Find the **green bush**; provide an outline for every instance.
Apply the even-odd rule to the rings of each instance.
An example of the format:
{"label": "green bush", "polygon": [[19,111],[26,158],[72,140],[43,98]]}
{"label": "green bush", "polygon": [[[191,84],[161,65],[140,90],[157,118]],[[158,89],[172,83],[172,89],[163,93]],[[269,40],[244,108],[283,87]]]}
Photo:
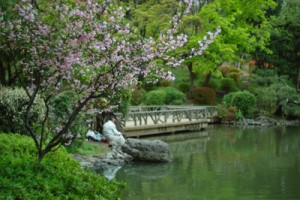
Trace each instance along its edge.
{"label": "green bush", "polygon": [[237,90],[236,81],[235,83],[234,79],[230,78],[223,78],[221,81],[220,91],[221,90],[225,92],[232,92]]}
{"label": "green bush", "polygon": [[201,87],[197,88],[194,88],[190,93],[190,100],[195,104],[207,104],[211,105],[215,103],[216,97],[216,91],[214,89],[207,87]]}
{"label": "green bush", "polygon": [[165,79],[161,79],[160,81],[159,79],[159,86],[164,87],[169,87],[171,84],[173,82]]}
{"label": "green bush", "polygon": [[140,87],[135,89],[134,89],[131,94],[131,98],[130,101],[131,105],[140,105],[143,101],[145,97],[147,92],[142,88]]}
{"label": "green bush", "polygon": [[247,91],[240,91],[236,92],[233,92],[228,94],[224,96],[223,100],[225,104],[228,108],[234,106],[236,106],[242,113],[245,117],[253,117],[253,111],[254,107],[256,104],[256,98],[254,95]]}
{"label": "green bush", "polygon": [[37,163],[36,149],[33,140],[26,136],[11,134],[0,134],[0,161],[1,165],[0,176],[0,199],[109,199],[107,200],[118,199],[121,191],[125,184],[114,181],[109,182],[103,177],[82,168],[79,163],[72,158],[65,150],[63,147],[54,152],[48,153],[41,163]]}
{"label": "green bush", "polygon": [[236,120],[243,118],[243,115],[240,109],[236,109],[238,108],[236,106],[232,106],[228,108],[227,106],[223,104],[219,104],[217,107],[218,117],[224,122],[228,122]]}
{"label": "green bush", "polygon": [[168,105],[180,105],[185,104],[186,100],[186,95],[182,92],[176,89],[177,88],[169,87],[165,87],[167,88],[163,88],[162,91],[164,91],[166,94],[165,104]]}
{"label": "green bush", "polygon": [[[29,99],[26,93],[23,89],[19,88],[14,89],[6,88],[0,88],[0,130],[3,132],[26,133],[27,132],[24,121],[26,113],[27,106],[29,101]],[[29,123],[32,125],[39,121],[43,118],[44,110],[45,106],[43,101],[38,95],[35,100],[30,113],[29,114]]]}
{"label": "green bush", "polygon": [[177,83],[176,87],[182,92],[186,94],[188,94],[190,89],[190,85],[188,83],[184,82],[181,82]]}
{"label": "green bush", "polygon": [[219,78],[213,78],[215,77],[211,78],[207,85],[207,87],[214,89],[215,91],[219,91],[221,84]]}
{"label": "green bush", "polygon": [[166,101],[166,97],[167,95],[165,91],[161,90],[155,90],[148,92],[146,95],[145,104],[148,105],[164,105]]}

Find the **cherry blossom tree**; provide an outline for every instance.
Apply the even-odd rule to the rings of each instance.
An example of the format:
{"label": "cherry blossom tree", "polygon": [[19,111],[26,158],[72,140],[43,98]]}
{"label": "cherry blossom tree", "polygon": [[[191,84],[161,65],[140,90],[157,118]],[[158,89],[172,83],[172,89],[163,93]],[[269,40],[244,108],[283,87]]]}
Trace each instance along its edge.
{"label": "cherry blossom tree", "polygon": [[[108,105],[117,105],[120,101],[122,92],[136,82],[140,76],[146,76],[156,74],[156,77],[163,77],[167,79],[175,78],[169,72],[165,72],[157,60],[163,60],[167,65],[176,66],[183,61],[181,56],[171,56],[167,53],[181,47],[187,42],[187,36],[183,34],[177,34],[177,27],[180,22],[180,14],[175,15],[170,29],[165,32],[159,39],[147,38],[139,38],[136,32],[125,22],[123,8],[115,8],[113,4],[107,0],[101,3],[92,0],[80,1],[59,1],[48,3],[44,2],[32,4],[32,0],[20,0],[14,9],[15,15],[10,21],[5,20],[5,12],[0,12],[0,49],[8,51],[15,60],[15,69],[18,73],[18,78],[29,98],[25,120],[26,127],[34,141],[38,151],[38,158],[40,162],[47,153],[69,140],[73,135],[69,130],[76,117],[80,112],[88,110],[88,103],[94,99],[103,98]],[[46,125],[50,118],[51,108],[50,103],[51,99],[67,90],[71,91],[74,96],[69,116],[61,122],[52,130]],[[45,106],[45,116],[42,122],[35,124],[30,124],[29,113],[38,94],[43,98]],[[194,49],[190,56],[200,55],[220,32],[218,29],[215,33],[209,33],[210,39],[199,41],[199,49]]]}

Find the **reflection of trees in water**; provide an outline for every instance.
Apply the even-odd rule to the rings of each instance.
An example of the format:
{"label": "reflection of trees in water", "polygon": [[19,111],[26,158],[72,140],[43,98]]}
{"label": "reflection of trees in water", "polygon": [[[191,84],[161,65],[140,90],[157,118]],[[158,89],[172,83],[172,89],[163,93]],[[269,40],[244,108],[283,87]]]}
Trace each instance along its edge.
{"label": "reflection of trees in water", "polygon": [[167,176],[169,171],[170,171],[171,165],[171,163],[132,163],[134,164],[130,164],[123,166],[122,170],[128,177],[132,176],[131,177],[139,176],[144,179],[158,179]]}
{"label": "reflection of trees in water", "polygon": [[[218,188],[218,198],[204,198],[207,199],[219,199],[228,193],[223,191],[261,191],[262,188],[268,187],[268,195],[271,197],[266,199],[276,199],[276,195],[283,185],[288,193],[292,193],[298,191],[299,182],[300,150],[300,137],[298,128],[272,127],[258,127],[249,129],[232,127],[234,128],[219,127],[213,130],[209,130],[205,137],[197,133],[176,134],[163,140],[170,144],[170,148],[175,148],[182,155],[176,156],[174,162],[164,164],[142,163],[126,165],[117,173],[118,180],[124,180],[128,185],[127,195],[132,197],[128,199],[135,199],[140,200],[149,199],[152,193],[159,194],[166,194],[167,198],[150,198],[153,199],[173,199],[168,195],[171,193],[178,196],[182,195],[182,200],[188,194],[211,195],[211,188]],[[280,157],[275,154],[276,150],[280,153]],[[190,151],[192,153],[183,153],[184,150]],[[207,137],[211,138],[205,142],[204,141]],[[282,192],[281,195],[287,195],[287,193]],[[226,187],[229,190],[221,190]],[[141,193],[135,196],[134,193]],[[246,199],[256,199],[250,197]],[[154,139],[160,139],[159,136]]]}
{"label": "reflection of trees in water", "polygon": [[300,151],[300,137],[298,136],[300,132],[300,128],[294,127],[276,127],[278,128],[274,128],[275,138],[275,155],[278,156],[283,156],[288,154],[292,152],[297,152],[299,155]]}
{"label": "reflection of trees in water", "polygon": [[179,142],[173,142],[169,143],[169,147],[173,155],[176,156],[187,154],[191,154],[201,152],[205,152],[206,150],[206,144],[208,140],[209,142],[209,137],[205,138],[195,139],[191,139]]}
{"label": "reflection of trees in water", "polygon": [[206,144],[210,139],[210,138],[207,132],[203,131],[199,132],[193,132],[169,135],[162,136],[150,138],[151,139],[159,139],[169,144],[170,151],[171,151],[174,156],[178,156],[186,154],[191,154],[201,152],[205,152],[206,150]]}

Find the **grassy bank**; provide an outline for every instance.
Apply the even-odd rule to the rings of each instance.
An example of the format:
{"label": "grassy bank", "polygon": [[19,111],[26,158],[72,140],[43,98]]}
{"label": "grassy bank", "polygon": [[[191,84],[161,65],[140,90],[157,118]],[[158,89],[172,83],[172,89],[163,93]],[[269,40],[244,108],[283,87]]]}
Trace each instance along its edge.
{"label": "grassy bank", "polygon": [[73,154],[77,154],[85,156],[101,156],[106,154],[109,149],[109,148],[107,143],[90,141],[80,140],[76,140],[78,141],[74,141],[74,143],[70,146],[66,147],[68,153]]}

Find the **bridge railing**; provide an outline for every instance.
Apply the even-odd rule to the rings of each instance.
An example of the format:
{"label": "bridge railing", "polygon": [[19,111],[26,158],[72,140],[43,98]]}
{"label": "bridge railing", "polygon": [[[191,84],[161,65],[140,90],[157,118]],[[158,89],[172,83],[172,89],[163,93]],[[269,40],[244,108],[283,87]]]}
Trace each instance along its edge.
{"label": "bridge railing", "polygon": [[130,109],[127,115],[123,116],[119,114],[118,117],[121,121],[124,127],[131,126],[151,125],[156,124],[172,123],[177,122],[190,121],[194,121],[198,120],[207,119],[216,115],[216,111],[215,107],[211,106],[134,106],[130,108]]}

